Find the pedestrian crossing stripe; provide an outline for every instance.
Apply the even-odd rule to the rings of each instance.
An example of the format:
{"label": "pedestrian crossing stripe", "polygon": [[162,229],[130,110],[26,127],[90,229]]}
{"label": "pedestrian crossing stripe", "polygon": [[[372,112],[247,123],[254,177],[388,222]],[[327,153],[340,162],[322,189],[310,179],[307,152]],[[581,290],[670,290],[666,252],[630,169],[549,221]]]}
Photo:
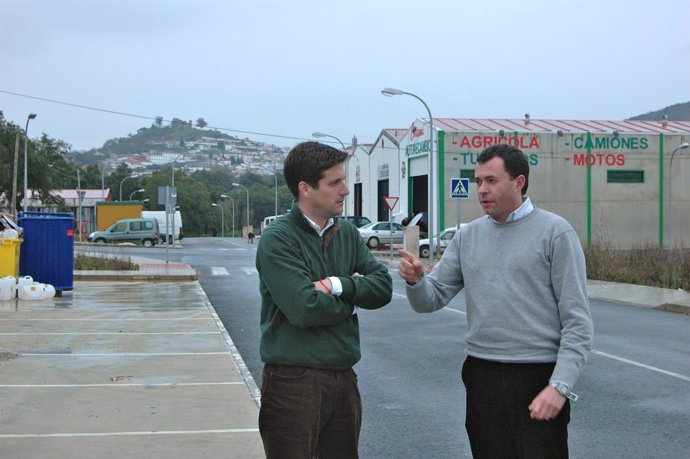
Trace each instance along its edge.
{"label": "pedestrian crossing stripe", "polygon": [[451,178],[451,198],[456,198],[465,199],[469,197],[469,191],[468,193],[469,183],[469,179],[465,178]]}

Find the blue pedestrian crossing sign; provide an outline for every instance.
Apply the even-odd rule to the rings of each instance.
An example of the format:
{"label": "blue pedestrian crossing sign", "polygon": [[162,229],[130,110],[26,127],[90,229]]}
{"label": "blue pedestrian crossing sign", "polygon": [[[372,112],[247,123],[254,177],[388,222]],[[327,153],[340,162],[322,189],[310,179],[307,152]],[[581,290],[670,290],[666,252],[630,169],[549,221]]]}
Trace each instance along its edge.
{"label": "blue pedestrian crossing sign", "polygon": [[460,199],[469,199],[469,178],[450,178],[450,186],[451,198]]}

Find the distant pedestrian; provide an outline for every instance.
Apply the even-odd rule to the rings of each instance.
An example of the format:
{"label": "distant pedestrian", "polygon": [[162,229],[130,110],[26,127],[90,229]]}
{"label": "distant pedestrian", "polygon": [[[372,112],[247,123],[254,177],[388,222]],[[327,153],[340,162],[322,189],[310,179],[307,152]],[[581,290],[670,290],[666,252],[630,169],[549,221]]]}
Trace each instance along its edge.
{"label": "distant pedestrian", "polygon": [[212,226],[211,228],[212,236],[215,237],[216,237],[217,234],[217,230],[215,226]]}
{"label": "distant pedestrian", "polygon": [[249,232],[248,235],[248,243],[253,244],[253,243],[255,236],[253,233],[254,232]]}

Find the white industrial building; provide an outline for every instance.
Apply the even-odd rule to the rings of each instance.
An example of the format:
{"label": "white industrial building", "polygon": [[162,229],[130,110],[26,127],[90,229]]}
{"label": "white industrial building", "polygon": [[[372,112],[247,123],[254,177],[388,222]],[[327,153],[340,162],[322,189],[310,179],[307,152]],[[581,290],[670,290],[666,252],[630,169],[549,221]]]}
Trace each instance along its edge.
{"label": "white industrial building", "polygon": [[[477,155],[485,148],[496,143],[512,143],[526,154],[530,164],[530,176],[528,194],[536,206],[558,213],[571,223],[584,243],[606,243],[622,248],[668,245],[670,235],[675,246],[690,246],[690,149],[683,148],[690,140],[690,122],[652,121],[535,120],[527,116],[523,119],[468,119],[442,118],[433,120],[432,191],[431,234],[460,222],[467,222],[484,215],[478,203],[473,181]],[[416,211],[428,211],[430,133],[428,119],[418,119],[407,129],[384,129],[373,145],[355,146],[347,165],[350,191],[345,213],[365,216],[374,221],[388,220],[389,212],[383,197],[399,197],[398,203],[391,213],[396,223]],[[469,178],[468,199],[451,198],[451,185],[459,178]]]}

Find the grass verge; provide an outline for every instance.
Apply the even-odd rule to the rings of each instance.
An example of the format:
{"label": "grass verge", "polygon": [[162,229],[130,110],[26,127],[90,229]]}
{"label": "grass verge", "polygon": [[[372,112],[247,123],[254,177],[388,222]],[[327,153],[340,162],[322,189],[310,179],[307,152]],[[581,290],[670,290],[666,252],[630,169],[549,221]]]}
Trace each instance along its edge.
{"label": "grass verge", "polygon": [[690,290],[690,251],[681,248],[672,250],[655,247],[645,247],[625,250],[615,249],[608,245],[602,244],[584,248],[587,266],[587,274],[589,279],[633,284],[664,288]]}
{"label": "grass verge", "polygon": [[139,270],[139,266],[128,257],[115,256],[115,257],[99,255],[75,254],[74,261],[74,270],[85,270],[89,271],[94,270]]}

